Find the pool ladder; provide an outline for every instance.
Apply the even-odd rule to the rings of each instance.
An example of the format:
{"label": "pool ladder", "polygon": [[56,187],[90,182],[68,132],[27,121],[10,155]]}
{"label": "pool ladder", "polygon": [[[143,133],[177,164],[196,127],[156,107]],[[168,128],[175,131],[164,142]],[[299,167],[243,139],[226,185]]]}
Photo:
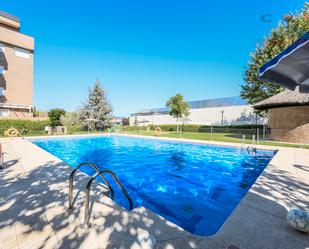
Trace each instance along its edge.
{"label": "pool ladder", "polygon": [[104,176],[106,174],[110,175],[114,180],[128,201],[130,210],[134,209],[133,208],[133,202],[127,191],[125,189],[113,171],[107,169],[101,170],[93,163],[89,162],[79,164],[76,168],[74,168],[70,175],[69,180],[69,209],[73,209],[73,182],[75,173],[83,166],[87,166],[90,167],[96,171],[96,173],[92,176],[91,177],[86,186],[86,199],[85,204],[84,219],[84,223],[87,227],[89,224],[89,210],[90,192],[91,186],[93,181],[98,177],[100,177],[105,184],[109,191],[111,200],[114,200],[114,191],[113,189],[107,180]]}

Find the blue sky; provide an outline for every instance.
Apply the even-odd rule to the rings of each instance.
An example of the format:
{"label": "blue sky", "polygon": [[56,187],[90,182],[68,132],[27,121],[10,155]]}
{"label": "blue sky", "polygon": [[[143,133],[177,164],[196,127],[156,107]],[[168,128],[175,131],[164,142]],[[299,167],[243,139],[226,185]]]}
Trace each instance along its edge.
{"label": "blue sky", "polygon": [[[88,88],[99,78],[113,106],[115,115],[127,115],[140,109],[164,106],[167,99],[177,93],[182,93],[187,100],[192,100],[239,95],[243,72],[249,58],[249,53],[268,31],[275,26],[285,13],[301,8],[304,0],[262,0],[214,1],[203,0],[199,1],[163,0],[150,1],[140,0],[114,1],[92,0],[87,1],[35,0],[0,0],[0,9],[20,17],[22,24],[22,32],[35,37],[35,86],[34,95],[37,108],[45,110],[55,107],[61,107],[69,111],[75,109],[88,94]],[[267,22],[261,20],[261,16],[266,16]]]}

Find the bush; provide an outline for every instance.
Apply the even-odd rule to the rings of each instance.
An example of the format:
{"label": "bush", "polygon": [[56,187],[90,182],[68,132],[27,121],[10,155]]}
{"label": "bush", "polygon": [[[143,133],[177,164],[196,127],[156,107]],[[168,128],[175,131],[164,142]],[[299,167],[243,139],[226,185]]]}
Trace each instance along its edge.
{"label": "bush", "polygon": [[22,135],[44,135],[46,134],[45,129],[44,131],[45,126],[50,126],[50,122],[49,120],[43,121],[20,120],[1,119],[0,122],[0,135],[4,137],[4,132],[8,129],[12,127],[16,128],[21,134]]}
{"label": "bush", "polygon": [[[135,132],[140,131],[145,131],[147,130],[147,126],[123,126],[119,129],[121,129],[121,131],[128,131],[130,132],[137,131]],[[154,130],[156,128],[155,126]]]}
{"label": "bush", "polygon": [[[255,130],[257,126],[257,128],[263,129],[263,125],[257,125],[259,126],[253,125],[238,125],[218,126],[198,125],[192,125],[188,124],[190,125],[182,125],[181,127],[181,131],[188,132],[211,132],[211,126],[213,130],[213,132],[224,133],[240,131],[245,132],[243,131]],[[156,127],[160,127],[162,131],[177,131],[177,125],[151,125],[150,128],[151,130],[155,130]]]}
{"label": "bush", "polygon": [[61,124],[64,126],[70,126],[79,125],[81,124],[78,116],[78,112],[66,112],[65,115],[61,115],[60,120]]}
{"label": "bush", "polygon": [[70,134],[79,133],[83,132],[88,131],[88,128],[84,126],[80,125],[76,125],[78,126],[67,126],[67,133]]}
{"label": "bush", "polygon": [[130,119],[128,118],[122,118],[122,126],[129,126],[130,124]]}
{"label": "bush", "polygon": [[51,109],[48,113],[48,116],[50,119],[51,126],[60,126],[62,125],[60,119],[62,115],[66,115],[64,114],[66,113],[64,109],[60,109],[56,108],[55,109]]}

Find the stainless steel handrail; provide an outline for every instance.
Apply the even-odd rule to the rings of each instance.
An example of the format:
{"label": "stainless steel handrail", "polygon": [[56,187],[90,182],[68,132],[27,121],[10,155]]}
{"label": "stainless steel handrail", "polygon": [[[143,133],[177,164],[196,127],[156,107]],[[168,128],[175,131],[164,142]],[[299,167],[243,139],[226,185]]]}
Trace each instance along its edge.
{"label": "stainless steel handrail", "polygon": [[92,176],[90,180],[88,182],[86,188],[86,199],[85,203],[84,218],[84,224],[87,225],[88,225],[89,221],[89,205],[90,193],[91,185],[94,179],[98,176],[99,176],[100,172],[97,172],[96,174]]}
{"label": "stainless steel handrail", "polygon": [[131,198],[119,180],[115,174],[115,173],[110,170],[104,170],[100,172],[98,172],[94,175],[91,178],[88,182],[86,188],[86,197],[84,219],[84,224],[87,225],[89,224],[89,205],[90,193],[91,185],[94,179],[102,174],[107,174],[111,175],[114,180],[117,184],[120,189],[127,199],[129,203],[131,211],[133,208],[133,202]]}
{"label": "stainless steel handrail", "polygon": [[130,210],[134,209],[133,208],[133,203],[132,199],[129,195],[126,190],[121,183],[114,172],[110,170],[106,169],[106,170],[101,171],[101,174],[105,174],[106,173],[112,176],[112,177],[117,184],[120,189],[125,196],[128,201],[130,206]]}
{"label": "stainless steel handrail", "polygon": [[108,188],[111,196],[110,196],[114,201],[114,191],[108,182],[105,178],[101,173],[98,167],[94,164],[90,162],[80,163],[76,168],[74,168],[70,175],[69,180],[69,209],[72,209],[73,207],[73,182],[75,173],[83,166],[89,166],[93,168],[101,178],[104,182]]}

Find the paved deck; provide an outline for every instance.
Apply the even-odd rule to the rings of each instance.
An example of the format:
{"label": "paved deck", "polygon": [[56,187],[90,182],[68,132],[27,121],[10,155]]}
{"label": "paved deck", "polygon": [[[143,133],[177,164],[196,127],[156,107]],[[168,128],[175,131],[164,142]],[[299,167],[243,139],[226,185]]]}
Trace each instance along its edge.
{"label": "paved deck", "polygon": [[205,249],[210,248],[221,249],[231,244],[235,244],[241,248],[259,249],[263,248],[298,249],[309,248],[309,235],[297,232],[288,226],[285,219],[288,208],[297,206],[309,212],[309,150],[281,148],[277,154],[254,185],[240,203],[217,234],[210,237],[196,237],[143,207],[136,208],[130,212],[123,209],[108,198],[94,195],[99,191],[93,191],[94,196],[91,203],[91,228],[83,227],[83,212],[84,188],[86,181],[85,175],[78,174],[78,179],[75,183],[75,207],[71,212],[67,208],[68,176],[72,169],[60,160],[26,140],[20,139],[3,139],[5,158],[5,169],[0,170],[0,248],[97,248],[121,248],[125,249],[152,248],[178,249],[197,248]]}

